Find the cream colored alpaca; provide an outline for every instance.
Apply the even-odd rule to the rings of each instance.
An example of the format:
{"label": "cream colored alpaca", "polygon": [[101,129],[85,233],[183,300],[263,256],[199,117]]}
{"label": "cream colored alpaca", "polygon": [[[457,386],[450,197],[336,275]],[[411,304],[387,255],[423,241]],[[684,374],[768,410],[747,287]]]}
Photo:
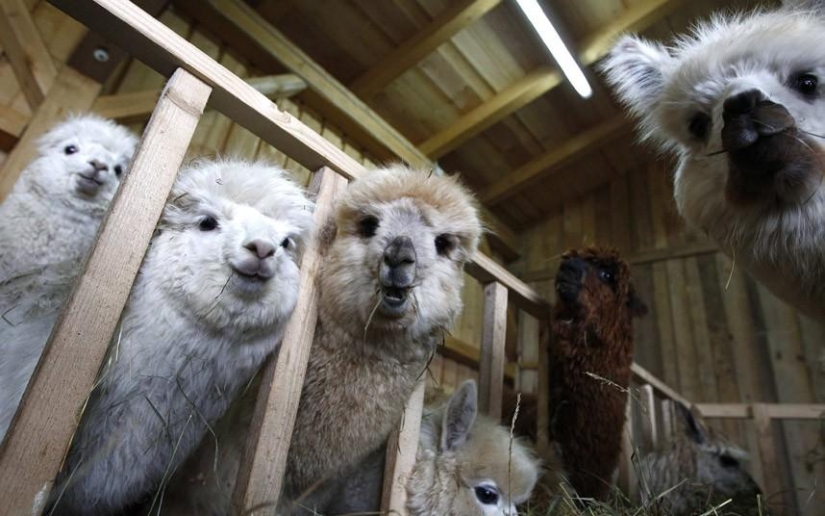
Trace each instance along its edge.
{"label": "cream colored alpaca", "polygon": [[[539,465],[532,453],[520,440],[511,438],[509,430],[486,417],[477,414],[477,390],[475,380],[465,381],[445,405],[426,409],[421,424],[421,433],[415,466],[407,486],[408,501],[407,508],[410,516],[436,516],[445,515],[478,516],[516,516],[516,506],[529,498],[539,476]],[[377,512],[379,507],[386,449],[383,447],[350,470],[332,496],[328,505],[319,513],[329,516]]]}
{"label": "cream colored alpaca", "polygon": [[[313,485],[334,479],[382,445],[395,424],[399,422],[404,406],[427,362],[462,307],[463,266],[474,253],[482,230],[474,200],[467,190],[453,177],[439,176],[397,165],[373,171],[352,183],[339,202],[321,275],[319,317],[289,454],[280,513],[291,512],[290,502],[300,497],[302,507],[324,507],[331,490],[325,485],[308,492]],[[198,507],[197,513],[231,514],[229,500],[240,455],[222,456],[216,481],[209,458],[215,445],[205,440],[201,453],[181,475],[184,481],[205,477],[206,481],[190,483],[189,487],[170,487],[169,494],[183,499],[183,506]],[[252,403],[238,413],[239,422],[221,422],[220,450],[239,450],[243,445],[233,441],[244,438],[243,422],[249,420]]]}

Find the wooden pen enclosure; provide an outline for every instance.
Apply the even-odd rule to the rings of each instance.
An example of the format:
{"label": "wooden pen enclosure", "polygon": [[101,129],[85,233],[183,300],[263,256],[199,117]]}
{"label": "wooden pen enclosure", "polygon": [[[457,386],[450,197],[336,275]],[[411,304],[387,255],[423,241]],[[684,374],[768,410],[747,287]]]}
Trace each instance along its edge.
{"label": "wooden pen enclosure", "polygon": [[[636,322],[635,384],[631,405],[637,451],[644,451],[669,433],[668,398],[695,402],[711,423],[752,454],[752,470],[768,495],[769,506],[789,514],[817,515],[825,498],[825,440],[820,423],[825,401],[825,327],[798,314],[735,266],[703,235],[684,226],[672,204],[670,164],[636,143],[632,128],[594,72],[588,72],[597,92],[589,102],[576,98],[509,2],[496,0],[289,1],[195,0],[52,0],[3,0],[0,7],[0,198],[5,197],[32,152],[34,138],[67,113],[90,110],[123,122],[145,136],[129,175],[56,332],[0,454],[0,499],[8,500],[9,514],[28,513],[59,467],[75,421],[126,297],[179,161],[222,154],[271,160],[316,192],[327,210],[336,193],[366,168],[394,159],[460,173],[482,201],[484,222],[493,232],[482,244],[480,257],[467,268],[463,314],[430,366],[431,378],[450,391],[465,378],[479,379],[482,408],[498,413],[503,382],[543,399],[541,328],[548,321],[558,257],[566,248],[593,243],[615,244],[633,265],[634,281],[651,313]],[[248,507],[277,498],[277,487],[261,479],[280,477],[303,375],[281,374],[304,369],[314,318],[314,289],[306,287],[285,338],[282,359],[271,365],[263,384],[285,394],[271,397],[278,409],[264,416],[252,445],[262,460],[251,462],[235,498]],[[635,29],[662,40],[718,6],[715,1],[644,0],[548,2],[585,65],[597,63],[619,32]],[[417,424],[401,429],[399,461],[388,461],[395,483],[385,495],[385,507],[403,511],[403,479],[415,451]],[[77,358],[76,325],[92,325],[96,338],[93,353]],[[311,285],[318,258],[311,250],[304,260],[304,285]],[[82,301],[106,296],[106,310],[89,309]],[[632,466],[627,453],[621,482],[629,487]],[[406,414],[420,414],[421,395],[417,391]],[[122,245],[135,251],[128,264],[118,257]],[[758,2],[736,1],[725,5],[752,9]],[[75,373],[56,366],[70,355]],[[152,207],[135,219],[138,200]],[[67,401],[46,398],[59,387]]]}

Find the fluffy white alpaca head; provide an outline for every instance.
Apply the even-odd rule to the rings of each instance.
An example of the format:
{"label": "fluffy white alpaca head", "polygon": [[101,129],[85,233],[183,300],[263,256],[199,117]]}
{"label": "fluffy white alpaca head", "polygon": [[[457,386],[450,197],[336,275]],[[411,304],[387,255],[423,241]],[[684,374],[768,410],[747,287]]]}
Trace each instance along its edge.
{"label": "fluffy white alpaca head", "polygon": [[159,226],[159,233],[153,240],[143,271],[166,298],[171,298],[181,312],[214,329],[229,332],[265,330],[284,321],[295,307],[299,285],[299,256],[312,227],[312,205],[299,187],[285,177],[281,169],[261,163],[235,161],[198,162],[181,171]]}
{"label": "fluffy white alpaca head", "polygon": [[95,115],[87,114],[71,117],[46,132],[38,141],[38,156],[29,170],[27,180],[34,183],[36,188],[80,210],[92,210],[107,207],[127,170],[138,140],[136,136],[126,128],[111,121]]}
{"label": "fluffy white alpaca head", "polygon": [[678,154],[679,164],[675,177],[675,196],[679,210],[688,221],[710,233],[726,249],[749,249],[757,260],[804,253],[804,248],[820,247],[825,230],[825,186],[822,180],[825,162],[825,3],[821,0],[801,0],[775,11],[715,17],[669,48],[631,36],[622,38],[602,67],[624,103],[641,119],[644,135]]}
{"label": "fluffy white alpaca head", "polygon": [[509,435],[508,429],[487,418],[477,415],[477,389],[475,381],[469,379],[461,385],[443,408],[426,413],[423,419],[420,442],[416,464],[407,485],[408,497],[407,507],[411,515],[452,514],[470,516],[517,516],[516,506],[529,498],[539,476],[539,462],[521,441]]}
{"label": "fluffy white alpaca head", "polygon": [[340,322],[361,331],[406,331],[413,336],[421,336],[450,325],[461,309],[461,291],[463,283],[463,266],[476,250],[481,231],[476,205],[472,195],[453,176],[439,176],[397,165],[372,171],[352,183],[338,205],[336,215],[336,234],[327,255],[321,279],[322,301],[325,310]]}

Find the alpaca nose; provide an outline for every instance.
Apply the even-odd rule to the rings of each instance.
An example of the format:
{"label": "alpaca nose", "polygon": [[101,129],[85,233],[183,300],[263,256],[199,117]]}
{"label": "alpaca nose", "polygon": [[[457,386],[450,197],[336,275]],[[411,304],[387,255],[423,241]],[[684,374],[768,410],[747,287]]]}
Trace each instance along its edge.
{"label": "alpaca nose", "polygon": [[108,165],[105,164],[96,159],[93,159],[89,161],[89,163],[93,168],[95,172],[95,173],[108,170]]}
{"label": "alpaca nose", "polygon": [[756,106],[759,101],[766,100],[764,95],[760,90],[752,89],[734,95],[728,98],[724,102],[723,107],[725,115],[742,115],[750,113]]}
{"label": "alpaca nose", "polygon": [[760,138],[770,136],[781,132],[794,126],[795,121],[786,108],[780,104],[770,101],[764,93],[755,89],[745,91],[735,94],[726,99],[723,104],[723,117],[724,125],[721,132],[722,142],[724,149],[730,152],[746,148],[756,143]]}
{"label": "alpaca nose", "polygon": [[260,259],[264,259],[273,256],[275,253],[276,247],[271,243],[261,239],[255,239],[245,244],[244,247]]}
{"label": "alpaca nose", "polygon": [[398,236],[385,248],[384,255],[384,260],[390,267],[396,267],[407,264],[414,264],[416,260],[416,252],[411,238],[407,236]]}

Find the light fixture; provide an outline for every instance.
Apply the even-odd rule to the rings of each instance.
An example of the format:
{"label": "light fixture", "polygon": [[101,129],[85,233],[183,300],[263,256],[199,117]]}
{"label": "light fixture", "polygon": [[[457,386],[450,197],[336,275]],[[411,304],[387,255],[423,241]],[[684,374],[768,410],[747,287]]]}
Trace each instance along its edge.
{"label": "light fixture", "polygon": [[540,6],[536,0],[515,0],[533,26],[568,80],[581,97],[588,98],[592,95],[592,90],[583,72]]}

